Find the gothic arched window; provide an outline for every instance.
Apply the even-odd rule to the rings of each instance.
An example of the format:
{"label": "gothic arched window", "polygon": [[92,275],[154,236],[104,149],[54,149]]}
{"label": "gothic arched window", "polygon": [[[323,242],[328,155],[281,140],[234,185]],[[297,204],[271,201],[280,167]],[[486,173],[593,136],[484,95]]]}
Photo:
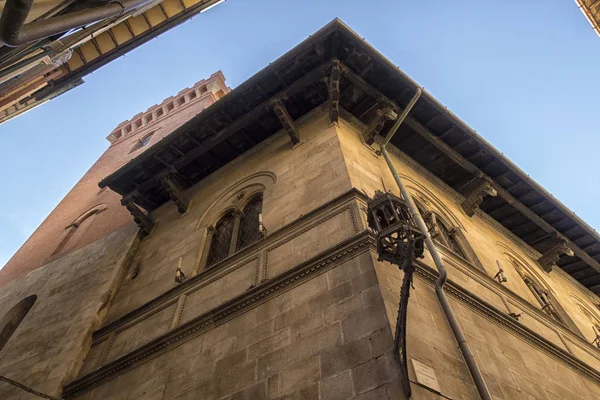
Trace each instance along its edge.
{"label": "gothic arched window", "polygon": [[560,323],[564,323],[564,322],[557,311],[550,295],[547,291],[541,288],[539,284],[526,275],[523,279],[525,283],[532,293],[540,305],[542,310],[547,314]]}
{"label": "gothic arched window", "polygon": [[32,295],[22,300],[17,304],[11,308],[1,321],[0,326],[0,351],[4,347],[25,317],[33,306],[37,299],[37,295]]}
{"label": "gothic arched window", "polygon": [[464,259],[467,259],[466,255],[462,248],[457,239],[457,233],[458,233],[456,229],[448,229],[446,223],[439,219],[434,217],[437,223],[436,225],[438,234],[434,239],[439,243],[444,245],[451,250],[457,255]]}
{"label": "gothic arched window", "polygon": [[262,193],[259,193],[251,198],[247,203],[243,209],[240,221],[238,238],[236,248],[236,250],[240,250],[249,245],[259,240],[261,236],[260,216],[262,211]]}
{"label": "gothic arched window", "polygon": [[208,255],[205,266],[206,269],[257,241],[264,236],[264,230],[261,219],[262,205],[262,193],[258,193],[251,197],[244,206],[242,210],[230,211],[221,218],[217,223],[214,228],[209,228],[207,240],[207,245],[209,248]]}
{"label": "gothic arched window", "polygon": [[207,268],[226,258],[229,256],[231,241],[233,234],[233,230],[235,222],[234,212],[232,211],[224,215],[215,226],[214,229],[207,262]]}
{"label": "gothic arched window", "polygon": [[433,240],[450,250],[457,255],[466,260],[469,260],[465,254],[465,252],[462,247],[457,238],[458,234],[458,229],[449,229],[447,223],[434,213],[424,211],[424,207],[417,203],[417,206],[425,222],[429,232]]}
{"label": "gothic arched window", "polygon": [[467,261],[485,273],[485,269],[479,260],[477,256],[469,244],[466,238],[459,229],[453,228],[443,219],[436,213],[429,211],[419,202],[415,202],[418,209],[421,214],[433,241],[440,245],[462,259]]}

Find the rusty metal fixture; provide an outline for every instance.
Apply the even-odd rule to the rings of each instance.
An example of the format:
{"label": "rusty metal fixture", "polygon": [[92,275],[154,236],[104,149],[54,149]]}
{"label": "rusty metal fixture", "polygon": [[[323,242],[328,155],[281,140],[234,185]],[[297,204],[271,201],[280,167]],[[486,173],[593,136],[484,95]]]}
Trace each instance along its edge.
{"label": "rusty metal fixture", "polygon": [[597,328],[596,325],[592,325],[593,330],[595,335],[596,335],[595,339],[592,342],[592,344],[600,349],[600,327]]}
{"label": "rusty metal fixture", "polygon": [[367,210],[368,214],[368,224],[371,230],[376,234],[377,242],[377,249],[380,261],[386,261],[398,265],[402,271],[416,258],[422,258],[424,249],[423,234],[413,221],[406,202],[395,194],[376,191],[373,199],[369,201]]}
{"label": "rusty metal fixture", "polygon": [[389,192],[376,191],[374,197],[368,202],[367,209],[369,226],[376,236],[379,261],[387,261],[398,266],[404,273],[400,295],[396,325],[393,352],[401,368],[401,376],[405,389],[407,398],[411,397],[411,390],[408,372],[408,360],[406,348],[406,335],[408,303],[413,274],[415,269],[413,262],[416,258],[422,258],[424,250],[424,235],[414,222],[407,204],[403,199]]}
{"label": "rusty metal fixture", "polygon": [[507,282],[507,279],[504,274],[504,271],[501,266],[499,261],[497,260],[496,262],[498,267],[498,271],[494,277],[495,280],[502,284]]}

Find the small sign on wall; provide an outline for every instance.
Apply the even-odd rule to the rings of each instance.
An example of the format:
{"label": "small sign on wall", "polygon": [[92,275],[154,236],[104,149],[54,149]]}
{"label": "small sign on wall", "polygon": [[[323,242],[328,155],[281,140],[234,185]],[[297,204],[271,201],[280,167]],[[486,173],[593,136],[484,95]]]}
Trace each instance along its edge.
{"label": "small sign on wall", "polygon": [[439,384],[434,369],[418,361],[413,358],[412,361],[414,371],[417,383],[434,391],[438,393],[441,393]]}

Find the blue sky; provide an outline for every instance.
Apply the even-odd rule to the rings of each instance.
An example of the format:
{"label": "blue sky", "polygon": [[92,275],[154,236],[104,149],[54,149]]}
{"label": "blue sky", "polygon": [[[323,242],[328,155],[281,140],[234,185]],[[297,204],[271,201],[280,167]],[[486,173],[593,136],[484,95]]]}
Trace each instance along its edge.
{"label": "blue sky", "polygon": [[600,40],[572,0],[489,1],[478,0],[432,1],[339,1],[229,0],[172,30],[87,77],[84,85],[0,127],[3,150],[0,160],[2,191],[0,198],[0,267],[5,263],[109,145],[105,138],[117,124],[221,69],[231,87],[235,87],[335,17],[340,18],[553,194],[595,228],[600,230],[599,198],[600,147],[598,97],[600,93]]}

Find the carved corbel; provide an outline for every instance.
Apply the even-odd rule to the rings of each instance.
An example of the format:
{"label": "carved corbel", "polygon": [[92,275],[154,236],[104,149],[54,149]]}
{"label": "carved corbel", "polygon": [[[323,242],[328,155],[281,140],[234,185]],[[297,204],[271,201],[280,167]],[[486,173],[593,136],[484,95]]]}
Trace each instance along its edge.
{"label": "carved corbel", "polygon": [[134,220],[139,227],[145,235],[148,235],[151,231],[154,225],[153,221],[135,204],[131,198],[124,198],[121,200],[121,204],[126,207],[133,217]]}
{"label": "carved corbel", "polygon": [[482,176],[476,178],[476,186],[469,191],[461,205],[465,213],[470,217],[474,215],[476,208],[478,208],[482,202],[485,196],[490,196],[494,197],[497,196],[497,191],[493,187],[490,179]]}
{"label": "carved corbel", "polygon": [[396,112],[392,107],[388,105],[381,108],[377,110],[374,118],[372,119],[363,135],[364,140],[366,144],[370,145],[374,143],[376,135],[380,133],[383,128],[385,123],[389,120],[395,120],[398,118],[398,114]]}
{"label": "carved corbel", "polygon": [[340,64],[339,60],[334,60],[333,62],[331,74],[328,87],[329,97],[329,102],[330,108],[329,115],[330,123],[338,123],[339,115],[339,106],[341,93],[340,92],[340,85],[341,71]]}
{"label": "carved corbel", "polygon": [[289,114],[286,108],[281,99],[273,100],[273,109],[280,122],[290,137],[291,140],[294,145],[300,142],[300,137],[299,132],[296,127],[294,121]]}
{"label": "carved corbel", "polygon": [[562,254],[572,257],[574,256],[574,252],[570,248],[566,239],[557,236],[554,240],[556,242],[537,260],[543,270],[547,272],[551,272],[553,267],[554,267]]}
{"label": "carved corbel", "polygon": [[176,205],[179,213],[182,214],[186,212],[188,208],[190,202],[187,196],[183,192],[184,190],[179,181],[174,174],[170,173],[163,176],[159,179],[162,185],[168,193],[170,198]]}

